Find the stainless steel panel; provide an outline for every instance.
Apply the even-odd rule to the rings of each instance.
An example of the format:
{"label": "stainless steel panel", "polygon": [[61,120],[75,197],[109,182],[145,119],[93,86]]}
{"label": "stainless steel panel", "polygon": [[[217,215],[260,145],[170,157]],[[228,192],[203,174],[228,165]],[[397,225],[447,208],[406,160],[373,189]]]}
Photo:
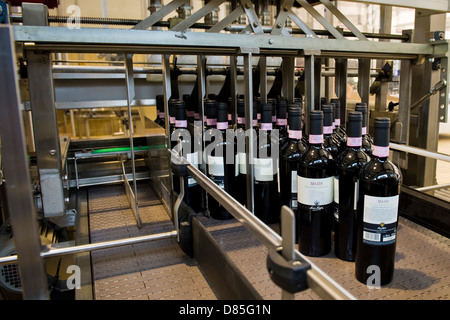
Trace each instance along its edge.
{"label": "stainless steel panel", "polygon": [[9,26],[0,25],[0,45],[1,49],[0,70],[0,77],[2,84],[0,88],[0,95],[2,99],[2,115],[0,119],[0,135],[2,139],[2,160],[6,181],[7,198],[11,222],[14,232],[14,240],[17,253],[20,258],[19,269],[24,299],[49,299],[47,278],[43,262],[40,256],[41,245],[37,222],[37,216],[33,201],[24,135],[20,102],[19,98],[15,51],[12,32]]}

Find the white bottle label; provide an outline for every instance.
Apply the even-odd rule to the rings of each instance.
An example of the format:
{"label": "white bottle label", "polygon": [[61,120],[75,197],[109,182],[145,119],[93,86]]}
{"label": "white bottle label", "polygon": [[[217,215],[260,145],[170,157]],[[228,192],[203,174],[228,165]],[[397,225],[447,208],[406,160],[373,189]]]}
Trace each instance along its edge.
{"label": "white bottle label", "polygon": [[246,168],[246,153],[238,153],[239,161],[239,173],[241,174],[245,174],[247,173]]}
{"label": "white bottle label", "polygon": [[272,158],[255,158],[254,161],[254,168],[255,180],[260,181],[273,181],[273,165]]}
{"label": "white bottle label", "polygon": [[291,192],[296,194],[298,191],[297,175],[297,171],[296,170],[292,170],[294,171],[291,171]]}
{"label": "white bottle label", "polygon": [[314,179],[297,176],[298,190],[298,202],[305,205],[314,206],[320,206],[327,205],[333,202],[333,177]]}
{"label": "white bottle label", "polygon": [[216,157],[208,155],[208,171],[211,176],[224,176],[224,158],[222,157]]}
{"label": "white bottle label", "polygon": [[339,204],[339,176],[335,176],[333,177],[334,191],[334,202],[337,204]]}
{"label": "white bottle label", "polygon": [[[192,165],[198,169],[198,165],[199,161],[198,156],[198,152],[194,152],[196,153],[190,153],[186,155],[186,160]],[[189,176],[188,177],[188,185],[189,187],[197,185],[197,183],[195,179]]]}
{"label": "white bottle label", "polygon": [[239,174],[239,156],[237,153],[235,156],[235,176],[236,178]]}
{"label": "white bottle label", "polygon": [[399,197],[398,195],[389,197],[377,197],[366,195],[364,197],[363,222],[363,242],[374,245],[386,245],[395,242],[398,217],[398,211]]}

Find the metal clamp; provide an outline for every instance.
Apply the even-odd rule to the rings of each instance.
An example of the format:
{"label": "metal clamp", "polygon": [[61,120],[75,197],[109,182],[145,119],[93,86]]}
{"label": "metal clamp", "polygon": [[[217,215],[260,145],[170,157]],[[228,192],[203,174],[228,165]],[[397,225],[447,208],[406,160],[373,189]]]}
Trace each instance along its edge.
{"label": "metal clamp", "polygon": [[281,210],[281,220],[282,248],[270,248],[267,260],[267,266],[270,277],[274,283],[278,285],[282,290],[282,299],[294,299],[294,294],[308,288],[307,279],[307,271],[311,268],[311,264],[301,258],[296,256],[295,251],[295,217],[293,212],[288,206],[283,206]]}
{"label": "metal clamp", "polygon": [[267,259],[267,266],[271,280],[282,289],[292,294],[302,291],[308,288],[307,281],[307,272],[311,267],[310,263],[299,261],[287,261],[282,255],[280,250],[270,249]]}

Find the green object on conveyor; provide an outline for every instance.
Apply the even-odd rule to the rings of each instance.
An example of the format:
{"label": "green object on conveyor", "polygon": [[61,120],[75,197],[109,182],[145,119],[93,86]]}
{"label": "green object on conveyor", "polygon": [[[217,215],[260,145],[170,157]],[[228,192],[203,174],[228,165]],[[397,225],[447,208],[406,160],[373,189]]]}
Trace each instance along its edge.
{"label": "green object on conveyor", "polygon": [[[95,154],[107,153],[122,152],[128,152],[130,151],[130,147],[118,147],[114,148],[110,148],[94,150],[90,153]],[[163,145],[156,145],[154,146],[148,146],[134,147],[134,151],[144,151],[152,149],[158,149],[166,147]]]}

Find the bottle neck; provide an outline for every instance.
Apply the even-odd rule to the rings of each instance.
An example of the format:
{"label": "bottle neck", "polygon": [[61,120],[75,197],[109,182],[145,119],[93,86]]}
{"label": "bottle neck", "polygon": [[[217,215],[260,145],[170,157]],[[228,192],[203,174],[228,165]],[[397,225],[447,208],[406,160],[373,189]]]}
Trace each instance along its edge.
{"label": "bottle neck", "polygon": [[323,134],[326,135],[331,135],[333,132],[333,126],[324,126],[323,129]]}
{"label": "bottle neck", "polygon": [[347,147],[356,148],[360,148],[362,145],[362,137],[349,137],[351,136],[347,137]]}
{"label": "bottle neck", "polygon": [[323,144],[324,140],[323,138],[323,134],[310,134],[309,137],[309,144],[312,145],[319,145]]}
{"label": "bottle neck", "polygon": [[175,127],[178,128],[187,128],[187,120],[177,120],[176,118],[175,123]]}
{"label": "bottle neck", "polygon": [[365,127],[362,127],[361,131],[363,136],[366,135],[367,135],[367,127],[363,126]]}
{"label": "bottle neck", "polygon": [[389,156],[389,146],[379,146],[373,145],[372,148],[372,155],[375,157],[382,159],[388,158]]}
{"label": "bottle neck", "polygon": [[260,130],[265,131],[271,131],[273,127],[272,124],[273,123],[264,123],[264,122],[260,124]]}
{"label": "bottle neck", "polygon": [[287,125],[287,118],[277,118],[276,121],[276,126],[281,127],[286,127]]}
{"label": "bottle neck", "polygon": [[298,141],[302,139],[302,131],[300,130],[288,130],[288,138],[291,140]]}
{"label": "bottle neck", "polygon": [[217,122],[216,124],[216,128],[219,130],[224,130],[228,129],[228,122]]}

